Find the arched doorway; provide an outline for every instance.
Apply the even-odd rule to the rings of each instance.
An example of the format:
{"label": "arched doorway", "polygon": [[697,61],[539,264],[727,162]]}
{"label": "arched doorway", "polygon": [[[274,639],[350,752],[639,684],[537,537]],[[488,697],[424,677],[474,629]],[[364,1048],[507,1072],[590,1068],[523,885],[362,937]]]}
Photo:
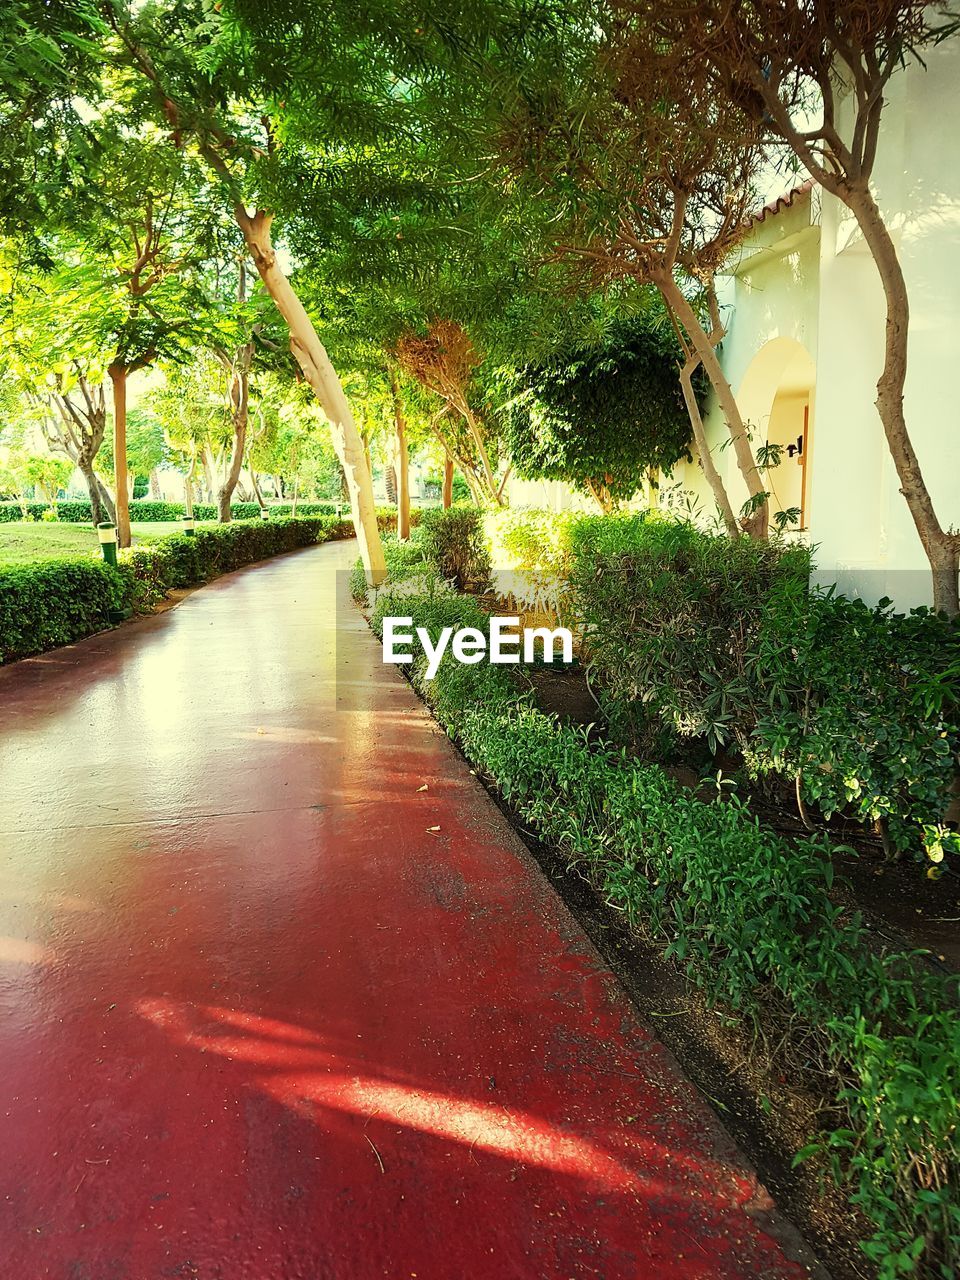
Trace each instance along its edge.
{"label": "arched doorway", "polygon": [[779,447],[781,462],[766,473],[766,483],[771,493],[771,515],[792,510],[800,514],[788,527],[805,530],[809,525],[810,497],[807,482],[809,456],[812,445],[813,411],[815,387],[815,365],[808,351],[795,339],[782,337],[768,341],[750,363],[737,394],[737,401],[744,421],[750,429],[755,454],[764,444]]}

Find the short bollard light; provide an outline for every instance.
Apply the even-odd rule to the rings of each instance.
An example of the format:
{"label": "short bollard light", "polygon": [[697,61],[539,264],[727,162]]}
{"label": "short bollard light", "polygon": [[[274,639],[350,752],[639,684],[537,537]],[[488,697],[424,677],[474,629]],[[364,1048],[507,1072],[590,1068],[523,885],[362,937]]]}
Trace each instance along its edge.
{"label": "short bollard light", "polygon": [[183,517],[183,528],[185,536],[193,537],[195,533],[195,518],[191,515]]}
{"label": "short bollard light", "polygon": [[260,516],[262,520],[269,520],[269,509],[265,506],[260,509]]}
{"label": "short bollard light", "polygon": [[97,526],[97,532],[104,560],[108,564],[116,567],[118,562],[117,557],[117,534],[115,525],[110,522],[100,522]]}

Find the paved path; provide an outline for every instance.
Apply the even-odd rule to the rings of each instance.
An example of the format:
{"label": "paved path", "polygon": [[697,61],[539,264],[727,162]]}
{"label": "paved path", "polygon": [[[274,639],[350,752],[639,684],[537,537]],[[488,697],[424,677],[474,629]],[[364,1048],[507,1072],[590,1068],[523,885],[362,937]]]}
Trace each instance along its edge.
{"label": "paved path", "polygon": [[616,985],[498,812],[345,601],[351,544],[314,549],[224,578],[166,614],[0,672],[0,1277],[21,1280],[315,1280],[547,1278],[801,1277],[770,1234],[769,1201],[666,1052],[637,1021]]}

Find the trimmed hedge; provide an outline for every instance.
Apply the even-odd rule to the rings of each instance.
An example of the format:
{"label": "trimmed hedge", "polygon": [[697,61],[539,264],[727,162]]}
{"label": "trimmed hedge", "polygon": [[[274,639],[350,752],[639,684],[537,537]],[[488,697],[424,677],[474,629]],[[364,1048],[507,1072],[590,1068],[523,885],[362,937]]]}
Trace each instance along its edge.
{"label": "trimmed hedge", "polygon": [[149,611],[171,590],[197,585],[246,565],[300,547],[353,536],[353,523],[330,516],[310,518],[257,520],[198,530],[192,537],[177,533],[150,545],[121,552],[117,570],[92,557],[65,558],[0,569],[0,663],[5,663],[79,640],[111,625],[110,612],[120,610]]}
{"label": "trimmed hedge", "polygon": [[[184,504],[142,499],[129,503],[131,523],[169,522],[183,520],[185,513]],[[350,517],[350,503],[329,501],[309,502],[304,501],[297,504],[297,518],[336,515],[339,506],[341,514]],[[65,523],[87,523],[92,521],[90,502],[64,500],[57,503],[58,519]],[[258,503],[232,503],[231,512],[233,521],[260,518],[261,509]],[[0,502],[0,523],[21,521],[23,517],[19,504],[12,502]],[[194,506],[194,518],[198,521],[217,521],[219,508],[213,504],[196,502]],[[268,510],[271,518],[292,516],[292,502],[268,503]],[[40,520],[49,508],[47,503],[29,502],[26,507],[32,520]],[[394,529],[396,524],[396,508],[387,506],[377,509],[379,520],[392,518]],[[411,513],[411,527],[419,524],[421,513],[420,508],[412,508]]]}
{"label": "trimmed hedge", "polygon": [[[184,519],[185,504],[142,499],[130,502],[130,517],[132,522],[169,522]],[[92,521],[90,501],[61,500],[57,504],[58,519],[66,523],[87,523]],[[338,505],[332,501],[298,503],[297,516],[334,515]],[[260,505],[254,502],[231,504],[232,518],[236,520],[260,518]],[[20,521],[23,517],[20,505],[14,502],[0,502],[0,523]],[[219,514],[216,504],[194,503],[194,518],[200,521],[216,520]],[[292,503],[267,504],[271,517],[291,515]],[[29,502],[26,507],[32,519],[39,520],[49,507],[47,503]],[[341,508],[349,513],[349,504],[342,503]]]}
{"label": "trimmed hedge", "polygon": [[[960,1017],[960,977],[935,974],[918,954],[881,950],[856,913],[848,916],[831,901],[832,868],[828,848],[819,839],[789,841],[764,828],[734,796],[707,803],[679,787],[656,766],[642,764],[624,750],[591,742],[587,734],[537,710],[506,668],[485,663],[465,668],[447,654],[432,682],[425,682],[422,655],[407,669],[439,719],[527,824],[587,873],[603,897],[625,910],[631,925],[660,944],[711,997],[761,1025],[775,1007],[793,1042],[829,1076],[846,1124],[815,1139],[800,1155],[822,1154],[834,1178],[851,1189],[851,1200],[874,1222],[875,1234],[862,1246],[886,1280],[909,1275],[952,1277],[960,1266]],[[487,618],[478,605],[438,582],[416,597],[406,584],[388,585],[379,592],[372,623],[379,635],[386,615],[411,616],[435,638],[443,626],[487,628]]]}
{"label": "trimmed hedge", "polygon": [[108,627],[110,613],[123,608],[127,592],[124,577],[98,559],[65,558],[0,568],[0,664],[68,644]]}

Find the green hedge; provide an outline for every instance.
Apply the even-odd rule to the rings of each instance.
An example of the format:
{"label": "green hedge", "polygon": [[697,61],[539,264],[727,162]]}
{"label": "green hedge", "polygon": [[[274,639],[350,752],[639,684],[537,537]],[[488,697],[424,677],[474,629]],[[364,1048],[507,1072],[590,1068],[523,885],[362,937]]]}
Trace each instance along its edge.
{"label": "green hedge", "polygon": [[[130,517],[132,522],[169,522],[183,519],[185,514],[184,504],[143,499],[130,502]],[[58,520],[67,523],[86,523],[92,520],[90,501],[63,500],[57,503]],[[298,503],[297,516],[336,515],[337,504],[331,501]],[[260,506],[254,502],[232,504],[231,513],[234,520],[260,518]],[[14,502],[0,502],[0,522],[14,522],[23,519],[20,505]],[[200,521],[216,520],[219,514],[216,504],[194,503],[194,518]],[[271,517],[291,515],[292,503],[270,503],[268,507]],[[29,502],[27,506],[31,519],[38,520],[49,507],[48,503]],[[349,504],[341,504],[341,509],[349,512]]]}
{"label": "green hedge", "polygon": [[[169,522],[183,519],[186,511],[183,504],[142,499],[129,503],[130,517],[133,523]],[[57,503],[58,519],[66,523],[86,523],[92,520],[90,501],[63,500]],[[350,516],[349,503],[328,501],[310,502],[303,501],[297,504],[297,518],[337,514],[338,505],[342,514]],[[232,503],[231,513],[233,520],[260,519],[261,509],[258,503]],[[0,523],[21,521],[23,517],[19,504],[12,502],[0,502]],[[213,504],[196,502],[194,506],[194,518],[199,521],[215,521],[218,517],[218,507]],[[292,516],[292,502],[268,503],[270,518]],[[26,507],[32,520],[39,520],[50,507],[47,503],[29,502]],[[395,528],[396,507],[378,507],[378,518],[393,518]],[[414,507],[411,511],[411,526],[417,526],[420,518],[420,510]]]}
{"label": "green hedge", "polygon": [[[884,1277],[919,1275],[952,1277],[960,1263],[960,1020],[957,1016],[960,978],[934,973],[918,954],[879,950],[857,914],[847,915],[831,901],[832,870],[828,850],[820,840],[786,841],[763,827],[735,797],[707,803],[682,789],[655,766],[642,764],[624,750],[591,743],[586,734],[536,710],[506,669],[485,664],[465,668],[447,655],[433,681],[424,683],[422,658],[407,669],[446,729],[458,738],[469,759],[490,776],[521,818],[586,873],[607,900],[623,908],[634,927],[659,943],[709,995],[761,1025],[774,1007],[807,1058],[815,1060],[834,1083],[836,1106],[845,1113],[845,1125],[815,1138],[802,1156],[823,1152],[830,1170],[876,1227],[863,1248]],[[372,625],[380,633],[386,615],[410,616],[435,637],[443,626],[487,626],[480,606],[437,583],[420,597],[389,583],[377,598]]]}
{"label": "green hedge", "polygon": [[257,520],[198,530],[192,537],[178,533],[147,546],[121,551],[119,568],[113,570],[98,559],[81,557],[48,560],[35,565],[0,568],[0,662],[5,663],[75,641],[110,626],[110,611],[126,609],[146,612],[162,599],[169,590],[193,586],[256,561],[300,547],[353,536],[353,524],[331,515],[310,518]]}
{"label": "green hedge", "polygon": [[74,642],[108,626],[110,612],[123,608],[126,595],[125,580],[119,572],[94,559],[66,558],[49,560],[33,564],[0,568],[0,664]]}

